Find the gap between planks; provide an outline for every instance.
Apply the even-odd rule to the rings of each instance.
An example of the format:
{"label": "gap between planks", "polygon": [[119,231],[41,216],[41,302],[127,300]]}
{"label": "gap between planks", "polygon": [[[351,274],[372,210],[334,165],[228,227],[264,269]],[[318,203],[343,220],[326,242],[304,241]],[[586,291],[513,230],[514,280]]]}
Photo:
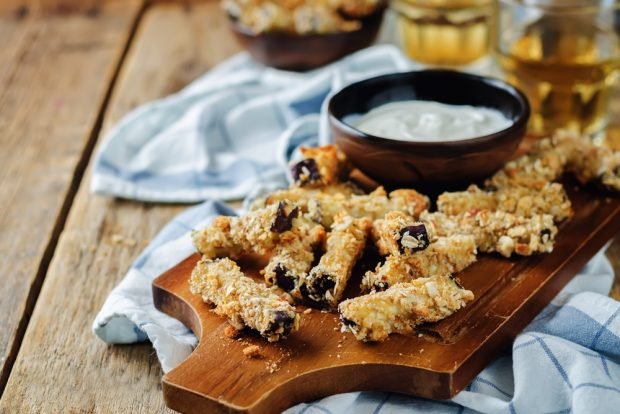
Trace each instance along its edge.
{"label": "gap between planks", "polygon": [[[98,137],[102,128],[104,116],[120,71],[134,37],[140,21],[146,9],[146,3],[142,2],[139,6],[138,10],[134,17],[127,34],[122,51],[114,67],[110,80],[103,96],[101,105],[97,111],[95,120],[74,171],[62,205],[55,222],[48,242],[45,248],[31,284],[25,301],[24,310],[18,323],[12,343],[8,344],[9,350],[0,370],[0,398],[3,395],[7,382],[20,349],[28,323],[42,287],[49,265],[53,257],[60,235],[64,228],[68,215],[87,166],[92,155]],[[8,82],[12,79],[14,73],[8,75]],[[14,71],[19,70],[19,65],[15,66]]]}

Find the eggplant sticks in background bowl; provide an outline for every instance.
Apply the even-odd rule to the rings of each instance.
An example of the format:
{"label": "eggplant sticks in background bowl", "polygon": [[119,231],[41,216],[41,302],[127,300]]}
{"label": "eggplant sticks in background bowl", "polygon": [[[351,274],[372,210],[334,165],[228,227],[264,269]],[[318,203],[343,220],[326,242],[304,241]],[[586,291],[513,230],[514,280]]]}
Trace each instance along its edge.
{"label": "eggplant sticks in background bowl", "polygon": [[370,45],[375,40],[381,25],[386,5],[386,0],[283,0],[278,1],[258,0],[224,0],[222,4],[230,19],[230,25],[237,39],[257,61],[276,68],[290,70],[308,70],[324,65]]}

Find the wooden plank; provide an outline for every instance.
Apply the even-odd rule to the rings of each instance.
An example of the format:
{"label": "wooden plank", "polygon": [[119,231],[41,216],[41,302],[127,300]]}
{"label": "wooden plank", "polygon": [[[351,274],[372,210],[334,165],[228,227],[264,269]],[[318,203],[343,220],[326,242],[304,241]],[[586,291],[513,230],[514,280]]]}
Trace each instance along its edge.
{"label": "wooden plank", "polygon": [[3,62],[0,66],[0,91],[6,91],[12,77],[16,73],[16,69],[22,62],[22,56],[21,52],[28,49],[23,43],[27,42],[28,36],[31,32],[31,20],[21,15],[14,15],[4,16],[0,15],[0,39],[2,39],[3,45],[0,49],[0,62]]}
{"label": "wooden plank", "polygon": [[134,22],[140,10],[140,1],[126,2],[107,2],[98,17],[81,14],[49,16],[45,19],[19,16],[0,17],[0,34],[6,47],[0,48],[0,141],[0,200],[0,273],[4,276],[0,288],[0,365],[0,393],[3,388],[18,350],[44,275],[66,216],[68,206],[77,188],[76,178],[81,177],[85,167],[83,156],[90,153],[94,141],[92,133],[98,127],[100,110],[109,93],[109,84],[114,77]]}
{"label": "wooden plank", "polygon": [[[186,206],[157,206],[94,196],[88,193],[88,171],[77,194],[43,286],[21,348],[0,404],[0,413],[31,412],[117,412],[145,413],[165,412],[160,383],[162,372],[149,344],[138,346],[106,346],[91,333],[90,327],[95,316],[109,292],[119,281],[142,248],[170,218]],[[238,50],[225,25],[225,20],[216,1],[206,4],[193,6],[158,4],[146,10],[118,79],[104,124],[107,129],[128,110],[144,102],[173,92],[213,65]],[[112,243],[113,234],[119,234],[136,241],[136,245]]]}

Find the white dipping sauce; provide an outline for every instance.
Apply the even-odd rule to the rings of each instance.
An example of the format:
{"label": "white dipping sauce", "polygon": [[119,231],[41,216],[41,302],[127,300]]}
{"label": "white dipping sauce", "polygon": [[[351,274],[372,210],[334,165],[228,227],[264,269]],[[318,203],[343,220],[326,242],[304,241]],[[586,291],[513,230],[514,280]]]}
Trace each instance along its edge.
{"label": "white dipping sauce", "polygon": [[425,141],[430,142],[464,140],[495,133],[508,127],[513,123],[499,111],[494,109],[464,105],[450,105],[432,101],[422,101],[412,100],[385,104],[373,109],[356,120],[353,125],[358,129],[364,132],[375,136],[405,141]]}

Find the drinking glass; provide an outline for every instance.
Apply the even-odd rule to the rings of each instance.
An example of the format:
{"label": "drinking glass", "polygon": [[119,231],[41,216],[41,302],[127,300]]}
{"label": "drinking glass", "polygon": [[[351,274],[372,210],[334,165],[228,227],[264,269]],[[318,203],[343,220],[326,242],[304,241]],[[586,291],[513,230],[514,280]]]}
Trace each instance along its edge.
{"label": "drinking glass", "polygon": [[499,0],[497,40],[496,44],[499,64],[506,80],[524,91],[530,101],[532,112],[529,127],[530,134],[544,136],[559,128],[571,129],[590,135],[594,138],[603,136],[609,120],[609,110],[612,87],[616,79],[619,60],[619,36],[618,5],[615,0]]}
{"label": "drinking glass", "polygon": [[436,66],[457,66],[468,65],[488,56],[492,48],[491,44],[493,40],[494,5],[492,0],[392,0],[391,7],[396,11],[396,22],[401,44],[406,54],[411,58],[421,63]]}

